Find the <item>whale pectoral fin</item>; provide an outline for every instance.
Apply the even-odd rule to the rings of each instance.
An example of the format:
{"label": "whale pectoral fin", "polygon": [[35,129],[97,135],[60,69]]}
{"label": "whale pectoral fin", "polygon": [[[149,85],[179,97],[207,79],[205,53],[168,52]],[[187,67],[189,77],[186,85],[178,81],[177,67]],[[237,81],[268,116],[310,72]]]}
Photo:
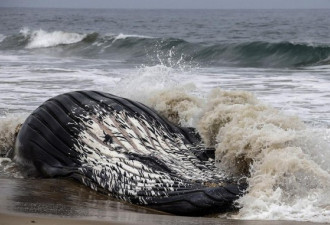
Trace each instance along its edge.
{"label": "whale pectoral fin", "polygon": [[[83,183],[96,191],[107,193],[116,198],[132,203],[153,208],[154,209],[178,215],[198,216],[218,212],[223,212],[235,209],[234,201],[238,199],[245,187],[236,184],[224,183],[215,183],[208,187],[206,183],[202,182],[181,179],[173,174],[164,173],[167,170],[143,171],[144,170],[134,171],[133,164],[138,161],[130,160],[128,161],[123,161],[115,166],[109,167],[105,164],[101,164],[97,167],[84,166],[79,169],[80,173],[74,173],[69,176]],[[145,160],[140,157],[135,159],[141,161]],[[150,164],[150,166],[155,166],[155,164]],[[127,165],[130,161],[131,166]]]}
{"label": "whale pectoral fin", "polygon": [[36,168],[38,168],[39,176],[43,177],[44,178],[66,177],[70,177],[72,173],[73,174],[78,173],[78,168],[74,167],[58,166],[51,166],[46,163],[39,160],[37,160],[33,163]]}
{"label": "whale pectoral fin", "polygon": [[226,212],[235,209],[233,203],[242,193],[241,189],[236,185],[229,185],[225,186],[211,188],[198,188],[185,191],[177,192],[173,192],[166,198],[162,197],[158,198],[150,198],[149,206],[152,208],[170,213],[179,215],[194,216],[199,216],[213,213]]}

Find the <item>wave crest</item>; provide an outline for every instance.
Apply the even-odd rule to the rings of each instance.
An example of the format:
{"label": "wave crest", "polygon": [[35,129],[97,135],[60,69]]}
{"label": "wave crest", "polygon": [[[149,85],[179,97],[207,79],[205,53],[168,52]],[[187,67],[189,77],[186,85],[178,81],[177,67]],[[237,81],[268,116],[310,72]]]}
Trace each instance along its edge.
{"label": "wave crest", "polygon": [[28,29],[24,28],[26,29],[21,30],[21,32],[27,39],[28,37],[28,43],[26,46],[27,49],[41,48],[54,47],[60,45],[65,45],[77,43],[83,40],[86,36],[85,34],[72,33],[60,31],[56,31],[48,32],[41,29],[36,31],[32,31],[32,32]]}
{"label": "wave crest", "polygon": [[123,59],[135,63],[152,65],[161,63],[172,67],[167,61],[178,61],[201,66],[229,66],[252,67],[299,67],[319,65],[328,65],[330,61],[330,44],[324,44],[297,43],[285,42],[263,42],[257,41],[253,42],[233,43],[192,43],[182,39],[174,38],[151,37],[142,35],[132,34],[107,34],[103,35],[99,33],[80,34],[72,32],[35,30],[24,28],[17,34],[4,38],[0,44],[0,49],[18,49],[23,48],[27,49],[46,48],[50,47],[55,48],[60,48],[62,53],[68,56],[98,57],[116,59]]}

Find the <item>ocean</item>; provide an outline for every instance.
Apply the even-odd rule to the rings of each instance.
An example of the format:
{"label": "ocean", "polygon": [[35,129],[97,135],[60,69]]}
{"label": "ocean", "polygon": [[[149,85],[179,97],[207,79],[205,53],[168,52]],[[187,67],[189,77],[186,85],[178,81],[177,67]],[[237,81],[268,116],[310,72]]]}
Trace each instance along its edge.
{"label": "ocean", "polygon": [[[16,127],[35,109],[46,100],[59,94],[76,90],[95,90],[107,92],[139,101],[153,108],[176,124],[196,128],[207,145],[216,148],[217,165],[230,175],[243,174],[249,185],[248,192],[237,201],[241,209],[233,214],[215,215],[218,219],[253,220],[285,220],[318,222],[325,223],[330,222],[330,27],[329,10],[144,10],[94,9],[50,9],[0,8],[0,181],[2,194],[16,196],[11,187],[18,185],[21,189],[37,181],[23,178],[13,162],[5,157],[9,149],[13,148],[13,139]],[[68,189],[79,190],[84,187],[60,181]],[[90,195],[81,194],[82,202],[90,200]],[[0,205],[3,210],[13,202]],[[45,211],[50,214],[56,214],[56,210]],[[43,193],[44,184],[37,191]],[[34,209],[38,214],[44,211]],[[128,210],[126,205],[120,210]],[[38,180],[42,185],[46,181]]]}

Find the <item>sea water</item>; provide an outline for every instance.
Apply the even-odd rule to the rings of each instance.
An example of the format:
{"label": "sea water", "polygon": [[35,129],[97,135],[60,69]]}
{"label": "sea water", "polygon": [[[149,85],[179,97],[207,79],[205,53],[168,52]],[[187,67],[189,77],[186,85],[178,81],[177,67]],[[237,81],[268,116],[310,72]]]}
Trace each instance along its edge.
{"label": "sea water", "polygon": [[49,98],[65,92],[77,90],[94,90],[103,91],[140,101],[155,109],[161,114],[177,125],[196,127],[207,145],[216,148],[216,164],[231,176],[240,176],[250,184],[247,193],[236,202],[240,209],[236,214],[217,216],[237,219],[284,220],[330,222],[330,29],[329,10],[174,10],[40,9],[0,8],[0,140],[1,168],[0,177],[6,176],[10,179],[23,179],[10,160],[5,158],[7,152],[12,148],[17,127],[36,107]]}

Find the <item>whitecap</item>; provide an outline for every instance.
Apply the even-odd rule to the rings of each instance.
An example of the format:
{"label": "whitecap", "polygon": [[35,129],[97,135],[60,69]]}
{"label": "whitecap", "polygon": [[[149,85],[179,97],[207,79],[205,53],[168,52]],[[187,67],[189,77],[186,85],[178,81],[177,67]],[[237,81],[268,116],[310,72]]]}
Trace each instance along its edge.
{"label": "whitecap", "polygon": [[117,35],[112,42],[113,43],[117,41],[118,40],[123,40],[129,38],[139,38],[148,39],[152,38],[152,37],[140,35],[135,35],[123,34],[121,33]]}
{"label": "whitecap", "polygon": [[53,46],[72,44],[77,43],[83,40],[86,36],[86,34],[82,34],[66,32],[62,31],[56,31],[48,32],[41,29],[39,30],[31,31],[27,28],[25,28],[21,30],[21,32],[24,36],[29,37],[29,41],[26,47],[26,48],[31,49],[38,48],[55,47]]}

